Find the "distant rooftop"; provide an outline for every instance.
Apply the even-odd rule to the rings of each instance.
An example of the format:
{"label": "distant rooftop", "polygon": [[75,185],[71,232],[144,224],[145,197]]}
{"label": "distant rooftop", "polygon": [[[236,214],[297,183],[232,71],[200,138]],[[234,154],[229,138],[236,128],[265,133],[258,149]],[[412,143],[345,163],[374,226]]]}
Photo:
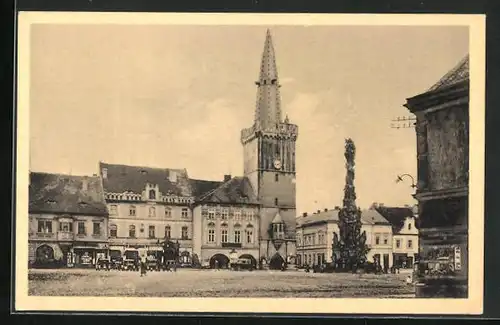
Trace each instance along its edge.
{"label": "distant rooftop", "polygon": [[[326,210],[322,210],[306,216],[302,216],[297,218],[296,222],[298,227],[306,226],[320,223],[331,222],[335,222],[335,223],[339,221],[339,209],[330,209]],[[377,224],[390,225],[389,221],[385,219],[382,215],[375,210],[371,209],[364,209],[361,214],[362,224],[369,225]]]}
{"label": "distant rooftop", "polygon": [[96,176],[78,176],[36,172],[30,172],[29,197],[29,213],[61,213],[91,215],[108,215],[102,184],[100,178]]}

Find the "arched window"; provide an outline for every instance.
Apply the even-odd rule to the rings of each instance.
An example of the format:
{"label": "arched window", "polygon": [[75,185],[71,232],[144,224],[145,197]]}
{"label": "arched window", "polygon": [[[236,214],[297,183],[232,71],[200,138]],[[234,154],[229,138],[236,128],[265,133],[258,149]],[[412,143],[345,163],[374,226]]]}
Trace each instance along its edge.
{"label": "arched window", "polygon": [[171,207],[165,207],[165,217],[168,218],[172,217],[172,211]]}
{"label": "arched window", "polygon": [[237,229],[235,229],[234,232],[234,242],[237,243],[241,243],[241,230]]}
{"label": "arched window", "polygon": [[153,189],[152,188],[149,192],[149,199],[152,200],[156,200],[156,191]]}
{"label": "arched window", "polygon": [[252,244],[253,242],[253,227],[250,223],[246,228],[246,239],[248,244]]}
{"label": "arched window", "polygon": [[112,224],[109,226],[110,232],[109,236],[112,238],[116,238],[117,236],[117,226],[114,224]]}
{"label": "arched window", "polygon": [[188,228],[187,226],[183,226],[181,230],[181,239],[186,240],[188,239]]}
{"label": "arched window", "polygon": [[166,227],[165,225],[165,239],[167,239],[171,238],[171,227],[167,225]]}
{"label": "arched window", "polygon": [[129,208],[129,215],[132,216],[136,216],[136,207],[132,205]]}
{"label": "arched window", "polygon": [[136,229],[135,225],[130,225],[129,228],[129,237],[131,238],[135,238],[136,236]]}
{"label": "arched window", "polygon": [[221,225],[221,242],[223,243],[227,243],[228,241],[228,232],[227,225],[228,224],[224,223],[222,224]]}
{"label": "arched window", "polygon": [[211,221],[208,225],[208,231],[207,242],[210,243],[215,243],[215,224],[212,222]]}

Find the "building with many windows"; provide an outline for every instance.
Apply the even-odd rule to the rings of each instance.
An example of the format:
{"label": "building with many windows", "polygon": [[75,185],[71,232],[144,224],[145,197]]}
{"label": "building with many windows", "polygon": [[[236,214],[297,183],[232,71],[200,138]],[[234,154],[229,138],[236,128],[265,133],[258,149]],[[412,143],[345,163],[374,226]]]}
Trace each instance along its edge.
{"label": "building with many windows", "polygon": [[[333,254],[333,241],[334,233],[340,234],[338,225],[339,219],[338,214],[340,209],[336,208],[331,210],[326,209],[322,211],[320,210],[312,214],[305,214],[297,218],[297,264],[311,266],[331,263]],[[379,213],[373,209],[362,210],[362,231],[366,232],[367,239],[366,243],[370,249],[366,258],[372,262],[377,261],[384,268],[389,268],[393,265],[392,244],[393,241],[391,224]]]}
{"label": "building with many windows", "polygon": [[[155,168],[99,162],[99,177],[92,178],[102,180],[102,202],[109,212],[109,224],[103,224],[103,231],[109,239],[110,248],[124,251],[127,247],[142,248],[149,250],[160,249],[162,242],[167,240],[179,243],[182,263],[189,263],[196,259],[201,264],[225,266],[231,256],[247,257],[256,263],[273,268],[280,268],[285,264],[293,263],[296,255],[295,236],[296,197],[295,182],[295,148],[298,135],[298,127],[282,116],[280,88],[271,33],[267,31],[257,85],[255,117],[251,126],[239,134],[244,156],[244,175],[240,177],[225,176],[223,181],[192,180],[185,169]],[[59,195],[68,195],[61,187]]]}
{"label": "building with many windows", "polygon": [[189,179],[186,170],[157,168],[111,164],[100,162],[99,167],[105,193],[106,201],[109,211],[109,242],[112,249],[124,250],[128,247],[144,248],[152,250],[159,249],[163,241],[169,240],[180,243],[181,261],[190,264],[192,252],[193,216],[191,207],[194,201],[193,181]]}
{"label": "building with many windows", "polygon": [[193,236],[193,250],[200,257],[200,261],[203,266],[215,267],[216,263],[221,267],[227,266],[230,261],[231,254],[251,259],[256,267],[259,256],[259,203],[248,179],[243,177],[234,177],[211,191],[197,198],[197,203],[193,210],[193,228],[195,232]]}
{"label": "building with many windows", "polygon": [[93,266],[99,255],[106,254],[108,242],[107,232],[108,226],[108,216],[101,179],[97,177],[77,176],[32,172],[30,176],[29,195],[29,266],[75,265],[80,266]]}

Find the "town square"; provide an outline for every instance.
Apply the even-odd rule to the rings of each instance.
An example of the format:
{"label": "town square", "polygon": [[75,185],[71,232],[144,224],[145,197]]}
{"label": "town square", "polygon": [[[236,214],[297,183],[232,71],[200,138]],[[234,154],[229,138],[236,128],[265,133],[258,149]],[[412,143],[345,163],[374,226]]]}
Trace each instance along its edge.
{"label": "town square", "polygon": [[29,188],[29,215],[16,217],[28,219],[28,295],[34,296],[180,297],[375,298],[468,297],[468,277],[469,59],[467,30],[459,27],[354,27],[254,26],[230,27],[166,26],[73,26],[65,28],[54,26],[34,26],[32,44],[33,56]]}
{"label": "town square", "polygon": [[148,272],[146,276],[140,277],[139,272],[98,272],[94,270],[76,269],[65,269],[58,272],[51,270],[30,270],[29,277],[29,294],[41,296],[100,296],[161,297],[245,297],[262,298],[266,297],[293,298],[371,297],[390,298],[411,298],[415,296],[413,286],[405,281],[409,273],[379,275],[369,274],[348,274],[344,273],[334,274],[307,273],[299,271],[266,271],[244,272],[186,269],[180,269],[176,272]]}

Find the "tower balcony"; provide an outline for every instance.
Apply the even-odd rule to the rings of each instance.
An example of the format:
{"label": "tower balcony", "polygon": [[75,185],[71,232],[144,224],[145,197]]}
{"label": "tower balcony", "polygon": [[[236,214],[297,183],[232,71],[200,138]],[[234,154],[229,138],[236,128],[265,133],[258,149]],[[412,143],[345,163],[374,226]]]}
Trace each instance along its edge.
{"label": "tower balcony", "polygon": [[266,127],[264,128],[260,126],[253,126],[249,128],[243,129],[241,132],[241,141],[243,144],[249,141],[258,136],[259,133],[264,136],[281,138],[286,139],[291,139],[296,140],[298,136],[298,126],[294,124],[286,123],[280,123],[275,125]]}

